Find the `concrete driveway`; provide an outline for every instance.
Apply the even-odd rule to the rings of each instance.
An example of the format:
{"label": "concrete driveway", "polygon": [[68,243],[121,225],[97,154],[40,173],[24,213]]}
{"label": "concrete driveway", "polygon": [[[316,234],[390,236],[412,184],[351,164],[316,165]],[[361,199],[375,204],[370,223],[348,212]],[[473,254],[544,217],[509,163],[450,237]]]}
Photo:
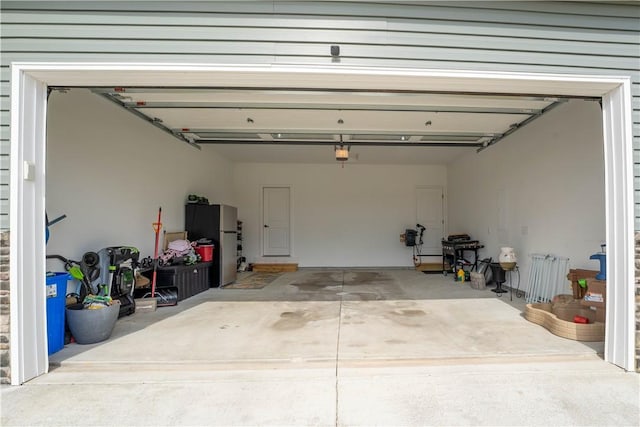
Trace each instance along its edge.
{"label": "concrete driveway", "polygon": [[358,270],[305,270],[281,275],[262,289],[212,289],[171,307],[163,307],[152,313],[138,313],[119,320],[109,341],[87,346],[71,344],[51,357],[52,371],[20,387],[2,387],[2,425],[558,425],[639,425],[639,375],[625,372],[601,360],[603,343],[584,343],[560,338],[522,318],[524,301],[515,294],[511,303],[508,293],[499,298],[488,290],[474,290],[447,277],[400,269]]}

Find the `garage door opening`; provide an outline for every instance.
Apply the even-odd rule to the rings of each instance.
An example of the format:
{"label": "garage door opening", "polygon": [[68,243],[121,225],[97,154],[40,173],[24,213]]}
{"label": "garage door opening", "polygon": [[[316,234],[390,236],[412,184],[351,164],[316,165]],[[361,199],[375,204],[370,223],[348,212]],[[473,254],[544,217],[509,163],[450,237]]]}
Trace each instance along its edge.
{"label": "garage door opening", "polygon": [[[398,233],[406,226],[417,223],[425,225],[428,233],[436,231],[439,224],[441,228],[433,240],[426,236],[422,253],[440,252],[442,238],[448,234],[443,231],[444,187],[415,187],[416,183],[406,176],[406,171],[430,170],[432,165],[396,164],[392,191],[384,183],[389,165],[368,164],[363,161],[369,154],[360,147],[351,147],[362,155],[357,162],[346,162],[345,169],[331,158],[331,147],[325,147],[316,164],[307,161],[269,162],[242,159],[255,155],[250,144],[239,144],[234,148],[247,151],[234,158],[234,167],[240,170],[233,186],[239,194],[249,194],[237,203],[243,220],[245,252],[251,262],[255,261],[260,228],[265,224],[276,227],[272,221],[259,222],[259,215],[250,215],[252,211],[260,212],[259,189],[274,189],[279,193],[290,187],[261,187],[266,182],[281,182],[274,179],[275,171],[282,171],[293,185],[296,197],[292,217],[303,227],[295,234],[304,236],[307,227],[318,236],[296,239],[296,254],[305,272],[312,261],[327,274],[311,273],[279,278],[261,291],[259,297],[249,293],[211,292],[209,298],[199,297],[202,304],[216,304],[222,301],[234,306],[233,317],[210,319],[205,332],[194,325],[193,333],[199,335],[198,339],[219,344],[199,356],[201,360],[221,358],[235,352],[225,344],[223,336],[216,337],[214,324],[224,325],[243,316],[243,299],[275,302],[294,301],[335,303],[344,300],[347,308],[338,314],[347,323],[346,315],[370,319],[370,327],[375,329],[381,342],[403,334],[400,329],[403,325],[392,314],[388,325],[376,323],[374,313],[382,314],[396,311],[387,306],[391,300],[402,304],[402,310],[412,313],[431,313],[415,317],[410,324],[419,325],[421,320],[425,322],[425,328],[450,331],[479,329],[471,325],[466,329],[462,320],[457,329],[426,320],[443,318],[438,314],[449,302],[434,304],[428,301],[460,299],[460,305],[470,305],[465,311],[471,313],[488,301],[469,301],[469,298],[496,298],[489,292],[472,292],[467,286],[454,283],[452,274],[446,279],[434,276],[411,279],[379,267],[411,267],[411,250],[398,241]],[[584,250],[583,257],[589,259],[589,244],[579,240],[578,236],[596,240],[590,244],[597,247],[604,233],[604,178],[602,152],[601,110],[595,101],[573,100],[565,103],[496,146],[477,154],[476,147],[467,147],[468,152],[447,165],[450,189],[447,199],[455,208],[450,214],[452,222],[451,230],[468,232],[490,249],[478,253],[495,257],[499,225],[503,224],[501,233],[511,233],[516,236],[499,236],[506,242],[512,242],[523,255],[520,278],[514,271],[510,285],[526,289],[527,257],[531,247],[560,247],[553,239],[574,241],[577,247]],[[115,163],[119,166],[118,178],[139,201],[138,205],[148,205],[150,212],[156,201],[151,196],[177,200],[163,203],[166,222],[176,215],[174,205],[181,207],[185,184],[181,179],[188,164],[178,167],[179,157],[187,157],[189,162],[195,162],[191,154],[203,157],[219,148],[213,144],[203,145],[203,151],[195,150],[172,136],[167,137],[144,121],[88,90],[76,88],[53,92],[49,98],[47,163],[58,167],[48,169],[48,210],[63,211],[76,219],[54,230],[46,250],[67,253],[98,248],[82,247],[89,239],[89,233],[100,244],[147,244],[141,248],[142,256],[150,254],[151,232],[143,215],[127,215],[131,228],[126,230],[127,240],[113,240],[116,231],[128,226],[121,223],[121,205],[111,207],[110,196],[105,201],[91,196],[96,190],[83,192],[79,188],[69,194],[64,190],[73,187],[77,176],[82,176],[87,189],[101,188],[100,176],[109,176]],[[458,352],[422,332],[420,338],[396,343],[392,348],[378,348],[376,356],[380,358],[432,358],[439,353],[441,359],[471,357],[473,344],[470,336],[467,352]],[[507,349],[496,345],[492,350],[502,355],[527,353],[518,343],[526,334],[512,335],[514,325],[502,324],[497,320],[497,309],[484,310],[471,318],[484,324],[497,323],[491,330],[499,330],[503,339],[511,342]],[[135,329],[133,323],[143,323],[138,315],[137,322],[125,317],[119,321],[114,343],[108,343],[102,353],[115,362],[117,354],[123,355],[115,344],[129,342],[128,349],[144,333]],[[274,318],[273,323],[285,328],[300,324],[292,320],[323,319],[327,312],[316,312],[311,305],[303,308],[290,306],[282,309],[282,313],[297,313],[280,318],[278,313],[263,313],[268,318]],[[548,219],[574,215],[574,207],[583,200],[589,200],[589,208],[577,218],[573,227],[553,229],[554,221]],[[96,231],[87,233],[89,225],[79,225],[79,218],[93,219],[96,212],[107,212],[113,208],[113,219],[104,214],[100,219],[105,234],[98,239]],[[498,222],[494,216],[494,196],[500,189],[510,212],[501,211],[504,218]],[[529,223],[531,237],[521,236],[520,229],[504,224],[509,216]],[[167,316],[167,307],[161,310],[163,332],[169,342],[180,340],[171,338],[173,316]],[[101,359],[97,351],[86,350],[86,354],[75,354],[63,363],[67,367],[80,360]],[[536,339],[527,340],[528,349],[535,348],[548,354],[553,348],[553,336],[545,347]],[[512,158],[518,161],[502,161],[501,168],[494,168],[495,155],[502,156],[509,147],[516,153]],[[248,338],[240,332],[249,327],[241,323],[233,340],[236,346]],[[371,343],[359,342],[362,359],[376,347]],[[168,158],[175,174],[166,180],[167,169],[155,170],[154,165],[166,165]],[[84,165],[74,155],[80,149],[93,154]],[[209,169],[206,164],[192,169],[203,170],[195,179],[206,181]],[[519,175],[503,168],[515,168],[531,177],[524,186]],[[371,195],[378,201],[395,200],[386,209],[369,201]],[[315,354],[331,358],[320,349],[309,347],[302,354]],[[124,193],[112,177],[113,189],[104,188],[104,192]],[[311,183],[296,175],[297,168],[304,169],[304,174],[313,178]],[[413,147],[388,147],[390,155]],[[511,295],[507,294],[503,299],[491,302],[502,308]],[[193,359],[199,353],[191,351],[178,360]],[[373,243],[359,241],[378,236],[387,236]],[[263,348],[258,354],[262,358],[275,355]],[[432,154],[434,147],[419,147],[423,154]],[[440,176],[419,176],[428,184]],[[576,150],[581,153],[581,164],[573,164]],[[73,228],[84,229],[77,238],[70,235]],[[485,339],[477,351],[492,349]],[[66,351],[51,358],[56,362],[70,353]],[[567,247],[572,260],[577,259],[576,249]],[[363,254],[362,265],[356,270],[345,267],[353,267]],[[544,177],[558,186],[556,190],[549,183],[538,184]],[[328,175],[336,175],[341,182],[321,183],[332,179]],[[131,155],[130,164],[119,155],[125,152]],[[288,206],[289,195],[284,202],[279,198],[278,207]],[[246,355],[236,354],[233,363],[239,363]],[[342,342],[340,347],[344,352],[353,342]],[[333,215],[338,219],[331,227],[326,222]],[[76,199],[91,200],[91,203],[73,204]],[[343,340],[358,334],[345,332],[341,336]],[[488,218],[487,227],[494,232],[483,231],[481,226]],[[343,262],[341,269],[331,269],[338,260]],[[520,297],[517,314],[525,311]],[[214,198],[207,192],[210,202],[228,202]],[[428,348],[418,346],[417,342],[431,342]],[[171,150],[167,157],[153,152]],[[188,309],[205,315],[199,306]],[[159,189],[152,189],[154,182],[163,182]],[[136,331],[123,337],[121,330]],[[483,184],[471,186],[472,178]],[[118,93],[127,93],[128,89],[120,87]],[[348,355],[352,358],[359,358],[352,350]],[[510,320],[522,320],[514,313]],[[311,257],[306,252],[318,249]],[[346,331],[356,326],[343,325]],[[275,343],[279,339],[274,335],[270,342]],[[390,254],[398,254],[391,263]],[[369,277],[369,283],[363,283],[363,277]],[[169,119],[163,116],[163,123],[170,123]],[[279,288],[283,293],[277,294],[273,288]],[[553,210],[563,206],[564,212]],[[366,304],[372,311],[362,310]],[[602,346],[594,351],[602,354]],[[254,182],[245,182],[251,176]],[[463,341],[458,337],[451,342]],[[308,146],[295,147],[303,150]]]}
{"label": "garage door opening", "polygon": [[[614,172],[610,166],[613,155],[618,165],[624,165],[629,163],[630,132],[618,135],[614,131],[627,128],[624,125],[626,116],[623,112],[625,105],[625,94],[623,90],[628,82],[608,78],[603,81],[566,78],[565,82],[533,76],[527,76],[529,80],[511,79],[495,75],[463,75],[439,76],[434,74],[411,71],[406,73],[398,72],[390,83],[389,75],[385,75],[385,87],[395,86],[396,91],[419,82],[423,87],[434,86],[441,87],[444,80],[453,87],[471,87],[482,83],[487,88],[487,82],[497,83],[495,79],[507,80],[509,85],[502,81],[501,89],[505,91],[508,86],[512,92],[539,93],[554,93],[561,86],[567,91],[567,81],[572,81],[575,87],[571,88],[577,96],[604,96],[605,165],[607,174],[607,240],[608,255],[616,260],[615,267],[610,265],[609,278],[615,283],[620,283],[608,298],[614,304],[622,304],[628,311],[621,309],[616,310],[616,317],[620,314],[621,318],[616,320],[613,316],[608,323],[608,340],[606,345],[605,356],[608,360],[621,365],[628,355],[625,351],[620,354],[620,348],[626,348],[631,351],[632,322],[624,323],[632,317],[631,294],[631,287],[626,288],[624,282],[618,282],[622,278],[631,278],[631,216],[627,208],[631,207],[631,199],[626,199],[618,188],[630,189],[630,169],[618,177],[619,169]],[[15,107],[26,104],[24,94],[34,94],[35,101],[33,115],[42,118],[45,112],[43,103],[46,86],[97,86],[116,81],[118,85],[128,83],[134,85],[139,83],[140,76],[130,71],[118,76],[103,69],[90,78],[85,72],[81,79],[78,73],[67,71],[33,71],[27,65],[23,68],[16,67],[14,83],[22,81],[22,96],[14,96]],[[21,239],[20,243],[13,242],[12,247],[19,247],[23,249],[23,256],[27,253],[40,255],[43,264],[20,278],[23,282],[38,277],[35,273],[44,272],[44,245],[38,243],[37,236],[44,233],[34,226],[38,223],[40,212],[44,215],[43,199],[25,197],[25,193],[44,194],[44,182],[37,180],[33,182],[15,179],[12,183],[12,189],[20,203],[11,203],[18,211],[12,212],[12,220],[21,217],[20,213],[33,209],[33,222],[30,226],[24,223],[20,229],[25,230],[16,237]],[[13,111],[21,111],[22,115],[14,113],[12,125],[12,147],[16,147],[14,136],[20,140],[23,151],[12,157],[13,161],[22,160],[12,166],[12,174],[22,173],[24,161],[32,162],[38,171],[44,164],[44,122],[35,127],[31,133],[26,132],[25,120],[30,111],[14,108]],[[18,349],[24,349],[25,342],[37,349],[41,348],[37,345],[43,340],[42,330],[35,326],[42,323],[42,312],[30,312],[17,302],[23,300],[23,295],[20,299],[14,299],[17,307],[22,307],[12,320],[12,325],[28,325],[24,318],[35,319],[33,330],[29,333],[25,332],[13,335],[20,338],[19,342],[12,344],[12,351],[16,350],[16,359],[24,366],[31,365],[35,372],[44,372],[46,368],[46,355],[39,351],[18,353]],[[270,84],[291,84],[291,75],[303,79],[302,86],[326,85],[331,74],[330,70],[311,77],[297,70],[282,70],[282,74],[257,72],[247,78],[243,84],[249,87],[264,83],[261,79],[270,80]],[[374,86],[381,84],[379,76],[362,70],[353,70],[354,75],[359,73],[369,77],[358,82],[342,80],[340,84],[359,86],[366,80],[366,85]],[[214,79],[204,86],[220,85],[220,81],[224,80],[224,71],[218,69],[208,77],[195,73],[191,79]],[[36,298],[41,291],[18,286],[21,292],[29,293]],[[163,82],[167,86],[173,77],[166,74],[158,77],[157,83]],[[606,113],[618,108],[619,114],[607,117]],[[621,231],[620,226],[629,233],[612,235],[612,231]],[[30,246],[24,232],[34,237]],[[611,126],[615,117],[623,126]],[[20,265],[16,264],[12,269],[12,275],[19,270]],[[19,283],[15,274],[12,278],[12,283]],[[12,224],[12,230],[18,230],[17,224]],[[28,361],[34,353],[40,355]],[[614,199],[625,203],[612,203]],[[615,303],[617,290],[619,302]],[[620,206],[627,207],[620,212]],[[39,94],[30,90],[40,90]],[[145,76],[149,78],[149,69]],[[44,170],[40,176],[44,179]],[[29,376],[22,377],[21,382]],[[615,218],[620,220],[611,222]],[[27,246],[22,244],[26,240]]]}

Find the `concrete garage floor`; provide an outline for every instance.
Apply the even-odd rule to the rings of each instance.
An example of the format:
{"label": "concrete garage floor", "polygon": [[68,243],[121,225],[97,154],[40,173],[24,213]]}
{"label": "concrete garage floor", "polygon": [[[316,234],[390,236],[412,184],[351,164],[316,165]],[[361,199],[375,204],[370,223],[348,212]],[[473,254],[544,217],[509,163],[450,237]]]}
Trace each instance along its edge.
{"label": "concrete garage floor", "polygon": [[639,375],[625,372],[601,360],[603,343],[583,343],[560,338],[522,318],[524,300],[505,294],[501,299],[488,290],[478,291],[438,274],[428,275],[407,269],[361,270],[304,269],[294,273],[286,273],[262,289],[212,289],[171,307],[163,307],[152,313],[138,313],[119,320],[109,341],[92,345],[69,345],[51,357],[51,372],[20,387],[3,387],[1,425],[467,425],[639,425]]}

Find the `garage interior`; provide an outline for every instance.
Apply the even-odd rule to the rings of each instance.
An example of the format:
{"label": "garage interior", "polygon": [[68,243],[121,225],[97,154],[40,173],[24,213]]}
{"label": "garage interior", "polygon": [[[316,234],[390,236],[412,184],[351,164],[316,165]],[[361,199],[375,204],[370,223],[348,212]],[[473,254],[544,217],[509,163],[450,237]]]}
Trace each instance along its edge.
{"label": "garage interior", "polygon": [[198,294],[170,307],[160,307],[154,312],[137,313],[119,319],[110,338],[98,344],[70,345],[49,357],[53,370],[38,383],[100,381],[106,371],[113,370],[116,378],[128,371],[132,376],[126,380],[167,380],[180,378],[190,372],[316,368],[357,368],[513,363],[518,361],[535,362],[575,362],[601,359],[604,343],[571,340],[557,336],[523,318],[524,300],[515,296],[498,298],[490,290],[475,290],[439,275],[426,275],[411,269],[301,269],[296,272],[286,273],[262,289],[213,289]]}
{"label": "garage interior", "polygon": [[[236,206],[243,225],[242,255],[250,262],[297,263],[299,271],[282,275],[261,290],[211,289],[171,307],[120,318],[110,340],[98,346],[69,346],[49,359],[55,364],[163,362],[188,359],[195,363],[235,360],[258,363],[288,360],[311,362],[429,359],[508,356],[558,356],[603,354],[603,343],[583,343],[561,339],[522,319],[525,300],[472,289],[440,274],[424,274],[414,269],[411,251],[398,237],[421,221],[419,189],[442,189],[441,226],[427,224],[423,253],[439,254],[443,237],[464,232],[481,243],[479,258],[497,257],[503,245],[517,249],[520,289],[526,288],[531,254],[542,253],[568,257],[572,268],[598,270],[598,264],[589,257],[605,242],[603,145],[601,108],[596,100],[539,95],[311,90],[136,88],[59,88],[50,93],[47,123],[47,210],[49,217],[68,216],[52,228],[46,252],[79,259],[83,253],[109,246],[131,245],[139,248],[142,256],[153,255],[154,234],[151,226],[161,205],[164,231],[184,230],[184,205],[188,194],[199,194],[212,202]],[[263,187],[290,188],[290,254],[265,257],[263,242]],[[144,339],[169,341],[174,350],[162,355],[141,355]],[[336,161],[336,148],[348,147],[348,161]],[[59,270],[59,264],[49,260],[48,270]],[[187,329],[194,332],[193,338],[184,340]],[[438,264],[442,257],[434,256],[427,260]],[[258,342],[264,357],[255,356]]]}

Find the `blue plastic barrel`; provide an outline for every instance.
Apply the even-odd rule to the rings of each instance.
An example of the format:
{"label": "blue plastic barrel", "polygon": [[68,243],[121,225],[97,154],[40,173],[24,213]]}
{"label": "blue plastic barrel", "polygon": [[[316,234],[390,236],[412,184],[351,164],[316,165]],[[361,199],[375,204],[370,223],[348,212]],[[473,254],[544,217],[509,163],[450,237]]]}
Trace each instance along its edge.
{"label": "blue plastic barrel", "polygon": [[50,355],[60,350],[64,347],[65,324],[65,312],[67,285],[67,281],[71,279],[70,275],[65,272],[59,272],[55,273],[48,273],[46,279],[46,306],[47,324],[48,354]]}

